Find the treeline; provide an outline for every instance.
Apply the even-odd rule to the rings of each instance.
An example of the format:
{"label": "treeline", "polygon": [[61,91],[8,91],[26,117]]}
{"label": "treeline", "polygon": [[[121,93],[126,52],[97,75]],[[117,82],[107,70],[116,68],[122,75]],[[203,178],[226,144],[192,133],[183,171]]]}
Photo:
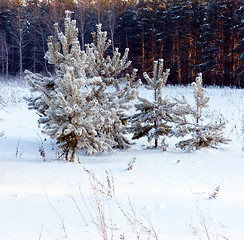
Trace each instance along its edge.
{"label": "treeline", "polygon": [[64,11],[68,9],[74,11],[73,18],[76,19],[82,48],[85,49],[85,44],[93,41],[90,32],[96,31],[96,23],[103,23],[103,30],[108,31],[108,36],[112,41],[112,48],[118,47],[122,53],[125,48],[130,48],[129,59],[133,61],[131,68],[137,68],[139,76],[142,76],[142,72],[153,72],[152,67],[155,61],[162,58],[165,60],[165,67],[170,68],[171,72],[167,83],[174,84],[188,84],[194,81],[196,76],[199,72],[203,73],[204,84],[211,85],[244,87],[244,0],[139,0],[93,0],[42,0],[0,0],[0,73],[4,75],[22,75],[25,69],[35,72],[52,72],[52,69],[44,58],[47,47],[48,36],[54,33],[53,25],[56,21],[62,26]]}

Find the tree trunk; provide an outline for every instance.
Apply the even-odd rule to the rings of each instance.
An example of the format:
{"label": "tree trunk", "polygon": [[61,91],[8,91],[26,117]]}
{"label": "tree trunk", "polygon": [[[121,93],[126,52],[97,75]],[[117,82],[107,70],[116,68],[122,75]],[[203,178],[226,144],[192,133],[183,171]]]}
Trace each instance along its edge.
{"label": "tree trunk", "polygon": [[34,32],[34,41],[33,56],[33,71],[35,74],[36,70],[36,35]]}
{"label": "tree trunk", "polygon": [[221,25],[221,38],[222,42],[221,47],[221,63],[220,61],[221,67],[221,86],[222,86],[226,85],[224,84],[225,68],[224,69],[225,63],[225,40],[224,38],[225,34],[224,27],[225,29],[224,25],[224,21],[222,18]]}
{"label": "tree trunk", "polygon": [[179,32],[179,24],[177,21],[176,32],[176,60],[178,68],[178,79],[177,83],[180,85],[182,81],[181,65],[181,51]]}
{"label": "tree trunk", "polygon": [[189,75],[189,79],[188,83],[191,83],[195,78],[196,70],[195,72],[196,60],[196,40],[194,36],[193,37],[192,28],[192,21],[190,16],[190,22],[189,39],[189,48],[188,63]]}
{"label": "tree trunk", "polygon": [[115,14],[113,10],[112,12],[113,8],[112,10],[108,11],[109,17],[109,24],[111,39],[113,52],[114,50],[114,31],[115,25],[114,20],[115,22],[114,18],[115,18],[114,14]]}
{"label": "tree trunk", "polygon": [[153,21],[152,24],[152,34],[151,45],[152,59],[152,65],[154,69],[155,52],[155,26],[154,19],[151,21]]}
{"label": "tree trunk", "polygon": [[22,76],[23,74],[23,59],[22,44],[22,39],[23,41],[22,36],[22,35],[20,32],[19,47],[19,75]]}
{"label": "tree trunk", "polygon": [[6,54],[6,64],[5,71],[6,77],[8,80],[9,70],[9,62],[8,64],[9,60],[9,56],[8,47],[6,39],[6,37],[5,35],[4,42]]}
{"label": "tree trunk", "polygon": [[70,162],[74,162],[75,161],[75,157],[76,149],[74,148],[73,147],[72,152],[70,159]]}
{"label": "tree trunk", "polygon": [[[237,32],[237,34],[233,33],[232,46],[231,59],[232,57],[232,79],[234,80],[236,78],[235,73],[236,69],[238,68],[240,64],[239,59],[239,55],[237,51],[236,53],[236,48],[238,47],[239,43],[239,36]],[[238,86],[234,82],[233,80],[233,85],[236,85],[237,88]]]}
{"label": "tree trunk", "polygon": [[144,36],[145,38],[144,33],[144,26],[142,23],[142,60],[141,64],[142,68],[142,73],[145,72],[145,43]]}
{"label": "tree trunk", "polygon": [[159,55],[161,60],[162,58],[163,60],[164,55],[163,57],[164,43],[164,42],[162,39],[160,42],[160,55]]}
{"label": "tree trunk", "polygon": [[4,41],[2,38],[1,45],[2,55],[1,53],[2,60],[1,58],[2,62],[2,74],[4,74],[5,69],[4,56],[5,55],[4,52],[4,42],[2,41]]}

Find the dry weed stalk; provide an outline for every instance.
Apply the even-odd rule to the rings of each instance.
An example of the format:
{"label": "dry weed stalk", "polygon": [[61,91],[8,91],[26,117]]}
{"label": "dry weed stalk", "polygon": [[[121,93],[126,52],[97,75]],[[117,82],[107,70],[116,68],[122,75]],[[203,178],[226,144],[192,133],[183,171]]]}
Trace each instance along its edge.
{"label": "dry weed stalk", "polygon": [[83,215],[81,210],[77,202],[73,196],[69,196],[73,201],[81,217],[84,222],[85,222],[86,226],[88,226],[88,223],[85,218],[84,215]]}
{"label": "dry weed stalk", "polygon": [[241,142],[242,146],[242,150],[244,153],[244,113],[242,116],[241,125],[241,129],[242,141]]}
{"label": "dry weed stalk", "polygon": [[3,137],[4,135],[4,131],[0,132],[0,137]]}
{"label": "dry weed stalk", "polygon": [[46,161],[46,154],[44,146],[44,141],[46,141],[46,138],[43,140],[39,133],[37,131],[36,133],[38,137],[37,142],[38,140],[39,146],[39,153],[40,155],[43,159],[43,161]]}
{"label": "dry weed stalk", "polygon": [[[39,139],[38,141],[39,143],[39,151],[40,155],[43,159],[43,161],[46,161],[46,154],[43,141],[39,133],[36,132],[37,135]],[[46,141],[46,138],[43,140]]]}
{"label": "dry weed stalk", "polygon": [[218,240],[222,239],[229,240],[225,236],[218,234],[211,218],[209,221],[207,221],[203,211],[202,211],[198,205],[196,207],[197,211],[197,215],[199,220],[199,226],[193,225],[192,223],[188,224],[187,225],[195,237],[196,235],[199,240]]}
{"label": "dry weed stalk", "polygon": [[97,213],[96,220],[97,218],[97,223],[95,223],[98,228],[99,228],[101,233],[102,233],[103,240],[108,240],[108,236],[106,224],[106,220],[104,206],[104,200],[100,198],[99,193],[97,190],[98,189],[93,188],[93,194],[95,202],[95,205],[97,209]]}
{"label": "dry weed stalk", "polygon": [[109,170],[104,171],[106,172],[106,181],[107,185],[106,185],[100,181],[94,173],[88,169],[87,169],[84,167],[85,172],[89,175],[90,184],[93,190],[94,190],[100,193],[109,198],[112,198],[115,194],[114,182],[113,175],[111,170],[107,171]]}
{"label": "dry weed stalk", "polygon": [[19,137],[16,148],[15,156],[17,157],[21,157],[23,153],[23,152],[18,151],[20,150],[20,142],[21,136],[19,136]]}
{"label": "dry weed stalk", "polygon": [[164,137],[161,142],[160,147],[162,150],[163,151],[167,151],[167,150],[169,146],[166,142],[166,138]]}
{"label": "dry weed stalk", "polygon": [[43,161],[47,161],[46,160],[45,156],[46,158],[45,150],[43,144],[43,142],[39,147],[39,151],[40,155],[43,159]]}
{"label": "dry weed stalk", "polygon": [[151,239],[152,236],[155,240],[158,240],[158,233],[156,232],[154,227],[148,214],[146,218],[147,223],[143,223],[145,222],[137,216],[136,211],[135,211],[129,198],[128,197],[128,201],[130,208],[129,212],[123,209],[119,203],[118,206],[121,211],[126,219],[128,223],[131,227],[133,231],[136,235],[136,238],[139,240],[142,233],[146,233],[148,235],[147,239]]}
{"label": "dry weed stalk", "polygon": [[[1,131],[0,133],[0,137],[3,137],[4,135],[4,131]],[[1,95],[0,97],[0,106],[1,104]],[[4,120],[0,118],[0,122]]]}
{"label": "dry weed stalk", "polygon": [[244,113],[242,116],[241,125],[241,130],[243,136],[244,134]]}
{"label": "dry weed stalk", "polygon": [[[89,207],[83,195],[80,186],[80,193],[82,197],[83,202],[89,214],[91,220],[98,230],[103,240],[114,239],[114,233],[113,233],[115,228],[113,224],[111,210],[109,201],[105,200],[111,200],[114,196],[115,192],[114,187],[114,182],[112,172],[112,170],[106,171],[106,184],[99,180],[95,174],[91,170],[84,168],[85,172],[89,175],[89,180],[92,191],[92,195],[89,199]],[[106,214],[106,210],[108,210],[110,217],[108,218]],[[109,220],[109,224],[107,223]]]}
{"label": "dry weed stalk", "polygon": [[48,202],[50,206],[53,210],[59,219],[61,223],[60,224],[63,230],[63,231],[65,238],[69,238],[68,237],[66,229],[64,222],[64,218],[62,218],[58,211],[56,209],[52,204],[49,199],[46,192],[45,193],[45,189],[44,191],[45,195]]}
{"label": "dry weed stalk", "polygon": [[128,166],[127,171],[131,171],[132,170],[134,165],[136,161],[136,157],[133,157],[129,163],[128,162]]}
{"label": "dry weed stalk", "polygon": [[214,189],[213,193],[209,196],[209,199],[216,199],[218,196],[220,189],[220,185],[219,185]]}
{"label": "dry weed stalk", "polygon": [[[130,199],[128,199],[129,206],[130,206],[129,210],[125,210],[115,196],[114,183],[112,172],[112,170],[106,171],[106,185],[100,181],[94,173],[88,169],[84,168],[89,176],[90,183],[92,191],[92,195],[89,201],[89,206],[87,203],[83,195],[80,186],[80,193],[83,201],[91,219],[93,224],[96,226],[103,240],[114,240],[114,230],[118,230],[114,227],[116,226],[113,222],[113,218],[110,204],[115,204],[120,211],[127,222],[131,227],[133,231],[136,235],[137,240],[141,239],[141,234],[146,232],[148,240],[153,238],[156,240],[158,240],[158,235],[155,230],[149,216],[146,217],[147,223],[144,223],[144,221],[138,218],[136,212],[132,206]],[[120,240],[126,240],[124,232],[123,234],[120,234]],[[106,211],[110,212],[109,213],[109,217],[107,216]]]}
{"label": "dry weed stalk", "polygon": [[123,233],[120,237],[120,240],[125,240],[125,237]]}

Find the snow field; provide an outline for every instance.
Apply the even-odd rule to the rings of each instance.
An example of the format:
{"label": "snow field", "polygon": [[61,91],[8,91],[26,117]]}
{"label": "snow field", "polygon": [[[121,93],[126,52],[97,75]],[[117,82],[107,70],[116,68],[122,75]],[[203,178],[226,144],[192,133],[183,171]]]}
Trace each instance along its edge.
{"label": "snow field", "polygon": [[[120,239],[120,235],[124,234],[125,239],[136,239],[136,235],[132,230],[132,224],[128,223],[118,207],[117,201],[124,211],[131,212],[131,205],[138,218],[148,225],[147,216],[149,216],[158,235],[159,239],[176,240],[184,240],[198,239],[203,228],[200,220],[204,218],[212,239],[222,239],[221,236],[234,240],[244,239],[244,231],[243,227],[244,219],[244,160],[242,122],[244,111],[244,89],[216,88],[207,88],[207,94],[210,98],[210,110],[223,115],[227,122],[225,133],[232,141],[227,145],[222,145],[217,149],[203,149],[187,154],[173,146],[180,139],[168,138],[169,149],[166,153],[159,150],[144,150],[141,146],[147,144],[146,139],[141,139],[127,151],[118,150],[89,157],[80,152],[80,164],[68,163],[57,159],[57,154],[51,141],[41,134],[37,124],[38,117],[34,111],[29,111],[23,97],[30,94],[26,86],[11,82],[7,84],[0,83],[0,95],[4,103],[0,108],[0,132],[4,131],[4,136],[0,138],[0,239],[7,240],[23,239],[28,240],[38,239],[47,240],[52,239],[93,240],[102,238],[94,225],[80,193],[80,189],[89,209],[93,209],[94,201],[88,175],[83,168],[88,169],[95,173],[97,179],[106,185],[106,171],[111,169],[113,176],[116,200],[107,199],[103,200],[106,218],[109,230],[111,215],[114,228],[114,239]],[[186,96],[187,100],[193,101],[192,87],[168,86],[163,90],[163,94],[174,97]],[[189,224],[199,229],[198,234],[194,236],[187,226]],[[42,143],[46,154],[46,161],[40,156],[39,148]],[[218,186],[221,187],[215,199],[208,199]],[[127,171],[128,163],[135,158],[132,171]],[[150,93],[142,88],[141,94],[150,98]],[[147,234],[141,233],[141,239],[147,239]],[[198,210],[202,211],[203,218],[198,216]],[[78,211],[76,204],[78,205],[82,215]],[[203,234],[201,239],[208,239]]]}

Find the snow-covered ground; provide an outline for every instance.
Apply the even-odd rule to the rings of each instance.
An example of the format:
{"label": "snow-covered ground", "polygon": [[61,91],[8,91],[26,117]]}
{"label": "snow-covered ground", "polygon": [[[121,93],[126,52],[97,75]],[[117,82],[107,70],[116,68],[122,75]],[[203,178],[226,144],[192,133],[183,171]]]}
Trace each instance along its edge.
{"label": "snow-covered ground", "polygon": [[[186,153],[174,147],[175,139],[168,139],[169,148],[167,152],[159,150],[144,150],[142,146],[147,144],[146,139],[139,140],[129,151],[116,150],[112,152],[90,156],[80,155],[80,163],[69,163],[57,159],[57,154],[50,140],[41,134],[37,124],[38,117],[34,111],[29,111],[23,97],[30,94],[28,88],[22,83],[11,82],[5,83],[0,81],[0,133],[4,131],[4,136],[0,138],[0,240],[50,240],[54,239],[91,240],[102,239],[101,233],[96,227],[98,212],[96,208],[100,203],[103,208],[99,211],[104,212],[109,239],[148,239],[148,232],[141,230],[140,221],[147,228],[152,224],[160,240],[223,239],[240,240],[244,238],[244,135],[242,123],[244,119],[244,90],[225,88],[207,88],[207,93],[210,98],[210,110],[223,115],[227,122],[226,136],[232,140],[228,145],[222,145],[217,149],[203,149],[190,153]],[[163,92],[171,97],[185,95],[189,101],[193,101],[192,87],[185,87],[167,86]],[[113,186],[109,189],[114,191],[112,199],[95,197],[99,190],[105,190],[109,183]],[[96,178],[104,187],[94,183],[90,175],[85,171],[84,167],[94,173]],[[127,171],[128,165],[134,158],[135,162],[131,171]],[[42,147],[45,152],[45,161],[38,151]],[[213,193],[217,193],[215,199],[209,198]],[[100,189],[92,191],[94,184]],[[143,91],[143,95],[148,94]]]}

